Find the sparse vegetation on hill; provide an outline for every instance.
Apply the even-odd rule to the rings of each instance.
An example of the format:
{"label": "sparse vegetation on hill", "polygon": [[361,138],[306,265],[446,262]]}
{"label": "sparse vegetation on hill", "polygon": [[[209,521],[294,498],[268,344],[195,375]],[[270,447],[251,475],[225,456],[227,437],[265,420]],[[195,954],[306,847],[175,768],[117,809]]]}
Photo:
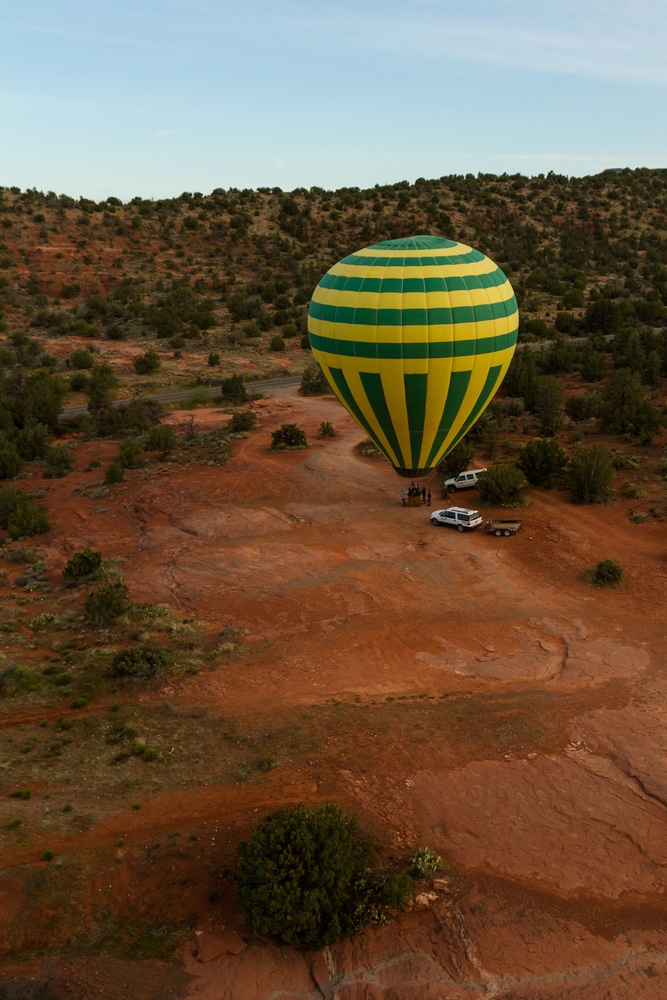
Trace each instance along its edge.
{"label": "sparse vegetation on hill", "polygon": [[[279,349],[277,337],[298,358],[310,294],[321,274],[343,255],[379,240],[427,231],[466,242],[489,254],[506,271],[514,285],[522,314],[521,338],[526,341],[552,338],[556,332],[591,336],[635,332],[646,364],[665,369],[664,339],[650,333],[666,322],[665,200],[667,195],[667,171],[639,169],[583,177],[474,174],[334,191],[300,188],[294,191],[221,189],[154,201],[134,197],[127,205],[112,197],[100,202],[35,191],[0,190],[2,325],[11,334],[117,340],[155,341],[155,347],[188,350],[199,344],[213,345],[217,353],[238,349],[263,352]],[[34,351],[31,364],[42,363]]]}

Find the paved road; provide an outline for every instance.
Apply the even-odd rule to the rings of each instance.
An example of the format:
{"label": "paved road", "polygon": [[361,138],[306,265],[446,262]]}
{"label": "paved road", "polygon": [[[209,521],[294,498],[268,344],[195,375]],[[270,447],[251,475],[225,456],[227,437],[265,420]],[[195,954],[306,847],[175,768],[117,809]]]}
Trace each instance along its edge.
{"label": "paved road", "polygon": [[[164,405],[168,405],[180,403],[187,401],[193,392],[205,391],[210,399],[220,399],[221,391],[220,386],[197,386],[184,390],[180,390],[161,394],[132,397],[136,399],[152,399]],[[301,384],[301,376],[287,376],[271,379],[254,381],[246,383],[246,387],[249,392],[256,392],[270,394],[275,389],[295,386]],[[66,407],[61,410],[60,417],[65,418],[85,415],[88,411],[87,404]],[[128,399],[118,399],[113,402],[111,406],[119,406],[131,401]]]}

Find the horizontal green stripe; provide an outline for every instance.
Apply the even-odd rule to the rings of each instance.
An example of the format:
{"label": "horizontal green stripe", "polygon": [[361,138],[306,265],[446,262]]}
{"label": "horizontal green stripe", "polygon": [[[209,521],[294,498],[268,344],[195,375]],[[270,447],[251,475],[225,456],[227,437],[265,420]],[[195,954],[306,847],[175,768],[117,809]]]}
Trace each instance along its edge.
{"label": "horizontal green stripe", "polygon": [[388,360],[418,360],[422,359],[473,358],[477,355],[488,354],[512,348],[517,344],[518,326],[514,331],[494,337],[484,337],[476,339],[413,343],[384,343],[343,340],[309,333],[310,341],[313,350],[336,356]]}
{"label": "horizontal green stripe", "polygon": [[349,292],[394,293],[415,293],[467,291],[498,287],[507,283],[507,276],[498,268],[494,271],[483,274],[465,276],[461,275],[418,278],[383,278],[343,275],[328,271],[318,283],[318,287]]}
{"label": "horizontal green stripe", "polygon": [[454,241],[441,237],[426,234],[405,238],[400,238],[392,240],[382,241],[365,249],[382,249],[399,250],[422,249],[437,249],[452,248],[461,245]]}
{"label": "horizontal green stripe", "polygon": [[443,256],[405,257],[401,255],[386,257],[373,257],[354,254],[344,258],[340,262],[348,265],[364,267],[414,267],[449,266],[476,263],[486,259],[485,255],[474,249],[466,254]]}
{"label": "horizontal green stripe", "polygon": [[339,324],[354,326],[425,326],[476,323],[512,316],[518,309],[513,295],[505,301],[469,306],[460,306],[449,308],[411,309],[379,309],[361,308],[321,303],[312,298],[308,312],[312,319]]}

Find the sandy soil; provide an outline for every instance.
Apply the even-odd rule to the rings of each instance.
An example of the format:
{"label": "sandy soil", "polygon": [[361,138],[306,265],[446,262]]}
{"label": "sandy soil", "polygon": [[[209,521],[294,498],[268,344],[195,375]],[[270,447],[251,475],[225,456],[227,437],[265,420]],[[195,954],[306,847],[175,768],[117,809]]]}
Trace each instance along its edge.
{"label": "sandy soil", "polygon": [[[662,522],[631,523],[626,500],[604,507],[576,508],[561,494],[533,490],[521,533],[511,539],[431,527],[427,509],[400,506],[401,480],[384,464],[357,457],[358,429],[332,398],[303,399],[288,389],[254,404],[260,426],[223,465],[155,465],[133,472],[104,499],[76,491],[92,477],[82,471],[93,454],[108,462],[116,446],[79,443],[75,473],[46,486],[53,527],[42,546],[56,573],[82,544],[101,549],[105,558],[120,558],[133,599],[172,606],[212,636],[229,627],[244,631],[243,655],[139,698],[181,711],[204,711],[275,749],[274,768],[241,783],[201,774],[147,793],[138,812],[125,795],[90,804],[91,822],[34,837],[17,852],[8,847],[0,879],[0,933],[6,984],[25,982],[26,968],[7,965],[13,951],[63,941],[63,874],[39,861],[47,841],[61,857],[77,857],[76,904],[82,923],[94,928],[101,905],[123,920],[181,921],[188,929],[180,966],[97,958],[37,960],[31,974],[60,996],[257,1000],[270,997],[411,998],[498,997],[529,1000],[667,997],[667,851],[666,622],[667,542]],[[354,812],[376,837],[388,864],[425,844],[443,855],[448,878],[410,912],[318,955],[279,948],[252,935],[238,915],[226,870],[259,816],[278,803],[328,799]],[[304,426],[311,446],[303,452],[271,453],[269,432],[288,420]],[[586,574],[603,557],[623,565],[626,583],[617,592],[592,588]],[[321,420],[335,424],[336,438],[317,441]],[[217,411],[197,411],[197,423],[224,419]],[[478,507],[478,494],[468,492],[454,501]],[[433,479],[434,506],[446,506]]]}

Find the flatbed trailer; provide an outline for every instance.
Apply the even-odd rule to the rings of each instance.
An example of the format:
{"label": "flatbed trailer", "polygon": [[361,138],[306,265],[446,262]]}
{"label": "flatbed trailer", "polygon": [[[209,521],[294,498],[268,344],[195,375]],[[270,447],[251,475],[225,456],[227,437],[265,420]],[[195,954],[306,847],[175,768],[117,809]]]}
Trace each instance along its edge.
{"label": "flatbed trailer", "polygon": [[484,528],[485,532],[499,536],[509,536],[516,533],[522,526],[522,519],[500,519],[498,520],[486,520]]}

